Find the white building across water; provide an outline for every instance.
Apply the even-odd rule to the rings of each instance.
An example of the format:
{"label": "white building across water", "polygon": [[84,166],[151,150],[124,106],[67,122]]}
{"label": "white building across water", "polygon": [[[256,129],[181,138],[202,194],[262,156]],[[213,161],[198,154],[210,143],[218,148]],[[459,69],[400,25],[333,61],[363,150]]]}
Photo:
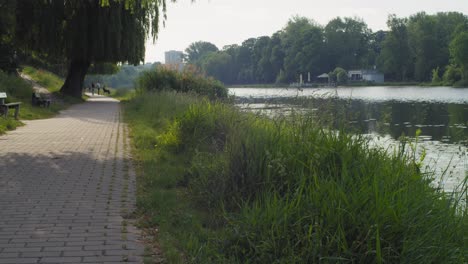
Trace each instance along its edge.
{"label": "white building across water", "polygon": [[368,81],[378,83],[383,83],[384,81],[384,74],[376,70],[352,70],[348,71],[348,79],[351,81]]}

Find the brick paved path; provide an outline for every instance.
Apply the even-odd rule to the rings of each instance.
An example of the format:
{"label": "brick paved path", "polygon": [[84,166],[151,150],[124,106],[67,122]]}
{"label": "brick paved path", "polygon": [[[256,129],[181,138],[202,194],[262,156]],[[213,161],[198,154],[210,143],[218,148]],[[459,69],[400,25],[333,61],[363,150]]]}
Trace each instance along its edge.
{"label": "brick paved path", "polygon": [[86,103],[74,106],[52,119],[28,121],[27,125],[0,137],[0,263],[110,263],[127,262],[142,263],[143,245],[138,241],[139,236],[128,217],[135,207],[135,175],[127,158],[129,149],[126,126],[120,122],[119,102],[108,98],[96,96]]}

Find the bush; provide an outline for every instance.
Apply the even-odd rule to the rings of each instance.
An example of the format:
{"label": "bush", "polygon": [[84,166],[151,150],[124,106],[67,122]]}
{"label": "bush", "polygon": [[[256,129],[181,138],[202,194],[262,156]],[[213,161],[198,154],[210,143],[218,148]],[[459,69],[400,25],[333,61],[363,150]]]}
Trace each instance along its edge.
{"label": "bush", "polygon": [[30,66],[26,66],[23,68],[23,72],[28,75],[35,81],[40,85],[46,88],[51,92],[58,92],[61,88],[63,86],[64,80],[62,79],[57,75],[53,73],[39,68],[35,68]]}
{"label": "bush", "polygon": [[432,70],[432,81],[431,81],[433,85],[440,85],[440,84],[442,80],[439,74],[440,70],[440,68],[438,67]]}
{"label": "bush", "polygon": [[329,73],[329,77],[332,82],[336,82],[339,84],[346,84],[348,81],[348,76],[346,70],[345,70],[342,68],[338,67],[334,69],[334,71]]}
{"label": "bush", "polygon": [[136,88],[141,93],[152,91],[174,90],[178,92],[192,92],[211,98],[209,99],[226,98],[228,94],[227,88],[220,82],[212,78],[208,78],[204,77],[191,68],[189,66],[181,72],[167,67],[160,66],[155,69],[156,70],[143,72],[137,80]]}
{"label": "bush", "polygon": [[23,100],[30,100],[32,93],[32,86],[27,82],[15,75],[10,75],[0,71],[0,92],[6,92],[8,97],[7,96],[7,101],[11,101],[15,98]]}
{"label": "bush", "polygon": [[459,68],[454,65],[448,65],[443,75],[443,79],[444,85],[452,86],[454,83],[460,81],[462,77],[462,73],[460,68]]}

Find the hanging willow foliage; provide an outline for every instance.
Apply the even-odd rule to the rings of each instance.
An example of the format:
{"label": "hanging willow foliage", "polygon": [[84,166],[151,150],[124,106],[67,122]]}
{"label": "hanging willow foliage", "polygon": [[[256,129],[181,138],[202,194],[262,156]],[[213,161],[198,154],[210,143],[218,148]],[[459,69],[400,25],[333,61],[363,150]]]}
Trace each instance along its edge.
{"label": "hanging willow foliage", "polygon": [[145,40],[151,35],[155,41],[159,28],[159,21],[161,14],[165,20],[166,0],[23,0],[17,1],[16,16],[16,38],[21,47],[27,50],[33,51],[50,58],[85,61],[90,62],[127,62],[136,64],[144,60],[145,48]]}

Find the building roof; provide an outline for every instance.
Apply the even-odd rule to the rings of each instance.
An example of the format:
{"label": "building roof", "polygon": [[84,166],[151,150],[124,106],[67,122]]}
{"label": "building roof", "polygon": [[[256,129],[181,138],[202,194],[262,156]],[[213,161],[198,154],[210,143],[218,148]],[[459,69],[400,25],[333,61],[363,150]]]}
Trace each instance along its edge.
{"label": "building roof", "polygon": [[326,73],[324,73],[318,76],[316,77],[319,78],[329,78],[329,75]]}

